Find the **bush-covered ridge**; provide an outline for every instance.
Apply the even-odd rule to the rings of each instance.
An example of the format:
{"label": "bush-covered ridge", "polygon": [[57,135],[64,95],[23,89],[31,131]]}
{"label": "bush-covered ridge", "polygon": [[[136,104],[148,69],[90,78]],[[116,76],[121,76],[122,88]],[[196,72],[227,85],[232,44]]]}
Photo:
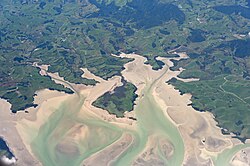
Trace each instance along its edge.
{"label": "bush-covered ridge", "polygon": [[93,104],[94,106],[107,110],[110,114],[114,114],[118,117],[123,117],[125,112],[127,111],[128,112],[132,111],[134,107],[134,102],[137,97],[136,93],[135,95],[136,88],[133,84],[128,82],[123,79],[122,80],[123,85],[119,87],[115,88],[113,92],[107,92],[96,100]]}
{"label": "bush-covered ridge", "polygon": [[[81,78],[82,72],[80,68],[85,67],[93,73],[105,79],[109,78],[120,73],[128,59],[121,59],[110,56],[111,53],[126,52],[135,52],[148,58],[147,62],[155,69],[162,68],[162,62],[156,61],[155,56],[171,56],[166,53],[170,50],[183,46],[178,50],[188,52],[190,59],[175,62],[174,70],[182,67],[186,69],[179,77],[186,78],[197,77],[200,81],[191,83],[171,82],[183,92],[193,93],[193,106],[198,110],[210,111],[214,113],[220,125],[244,139],[250,137],[250,133],[246,128],[248,121],[238,119],[248,117],[249,107],[245,104],[249,102],[249,98],[235,92],[248,92],[249,87],[248,83],[250,78],[249,35],[250,20],[247,15],[249,8],[249,1],[245,0],[234,1],[230,0],[213,1],[187,0],[176,1],[172,0],[129,0],[125,1],[117,0],[42,0],[35,1],[31,0],[1,0],[0,5],[0,85],[0,97],[5,96],[17,110],[23,107],[23,100],[27,105],[32,104],[34,92],[40,89],[51,87],[57,90],[61,88],[49,79],[44,80],[42,76],[36,76],[36,81],[31,77],[37,72],[35,68],[31,66],[33,62],[50,65],[49,72],[57,72],[68,81],[76,83],[95,84],[95,81]],[[230,109],[225,106],[213,107],[211,99],[218,99],[222,104],[232,100]],[[224,78],[232,78],[238,81],[230,81],[224,84]],[[237,117],[233,123],[229,123],[233,116]],[[209,96],[209,99],[205,99],[200,95]],[[242,106],[246,110],[238,112]],[[242,9],[243,12],[238,12],[238,8]],[[239,98],[235,97],[232,93],[236,94]],[[222,86],[223,90],[217,86]]]}

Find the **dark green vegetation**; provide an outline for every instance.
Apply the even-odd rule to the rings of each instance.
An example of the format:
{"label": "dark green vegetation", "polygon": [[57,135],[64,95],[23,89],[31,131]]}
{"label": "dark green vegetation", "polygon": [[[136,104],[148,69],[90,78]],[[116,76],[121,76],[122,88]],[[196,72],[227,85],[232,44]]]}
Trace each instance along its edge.
{"label": "dark green vegetation", "polygon": [[[8,147],[5,141],[0,137],[0,159],[4,156],[8,157],[10,160],[13,156],[14,158],[14,156]],[[1,160],[0,163],[1,165]]]}
{"label": "dark green vegetation", "polygon": [[250,9],[249,7],[245,7],[237,5],[232,5],[230,6],[216,6],[214,9],[225,14],[230,15],[235,13],[241,15],[241,16],[246,18],[249,19],[250,19]]}
{"label": "dark green vegetation", "polygon": [[[170,81],[183,93],[193,93],[193,107],[201,111],[209,111],[213,112],[220,126],[236,134],[240,139],[250,138],[249,123],[249,115],[250,109],[249,105],[250,53],[250,35],[249,0],[220,0],[216,1],[206,0],[118,0],[30,0],[1,0],[0,5],[0,86],[0,96],[11,102],[13,106],[12,110],[16,111],[27,107],[32,106],[34,92],[40,89],[49,88],[69,92],[69,90],[56,84],[48,78],[38,75],[38,70],[31,65],[35,62],[42,64],[50,64],[49,72],[57,72],[68,81],[76,83],[95,84],[95,81],[81,78],[82,72],[80,68],[86,67],[96,75],[106,79],[120,74],[124,64],[131,60],[117,58],[110,56],[111,53],[128,52],[135,52],[144,56],[149,60],[145,63],[152,65],[153,69],[159,69],[163,66],[163,62],[155,60],[157,56],[168,57],[167,52],[175,48],[189,53],[191,59],[174,61],[175,65],[172,69],[177,71],[180,66],[186,69],[179,77],[184,78],[200,78],[200,81],[188,83],[172,80]],[[116,111],[130,110],[134,99],[133,88],[124,88],[123,96],[127,99],[124,105],[116,103],[121,103],[123,98],[117,99],[116,94],[106,94],[96,101],[100,107]],[[119,111],[118,116],[123,116]]]}
{"label": "dark green vegetation", "polygon": [[12,103],[12,107],[11,108],[12,112],[15,112],[19,110],[23,110],[28,107],[36,107],[37,105],[33,103],[33,95],[34,97],[36,91],[45,88],[53,90],[63,91],[67,93],[74,93],[70,89],[66,88],[62,85],[55,84],[55,82],[51,80],[51,78],[47,76],[48,77],[42,77],[39,73],[39,69],[32,67],[33,66],[23,64],[23,65],[19,64],[17,65],[13,64],[13,66],[7,66],[11,64],[5,63],[0,67],[0,72],[2,77],[0,79],[1,83],[0,90],[0,96],[5,99]]}
{"label": "dark green vegetation", "polygon": [[[250,71],[250,37],[248,34],[250,30],[250,24],[249,15],[244,13],[250,11],[245,1],[240,2],[234,3],[228,3],[211,6],[213,10],[217,10],[219,12],[210,13],[209,10],[204,10],[202,16],[199,21],[201,22],[196,28],[197,32],[195,33],[191,31],[191,35],[187,38],[191,43],[182,46],[179,50],[182,51],[187,51],[190,56],[190,59],[178,61],[180,62],[174,61],[175,66],[171,70],[177,70],[181,67],[187,69],[178,76],[182,78],[199,78],[200,81],[186,83],[173,79],[168,82],[172,84],[183,93],[192,93],[192,106],[199,111],[209,111],[213,113],[224,133],[232,132],[236,134],[236,137],[242,140],[243,142],[250,137],[250,132],[249,127],[250,123],[249,119],[250,107],[250,103],[249,99],[250,95],[249,91],[250,87],[249,75]],[[231,6],[233,5],[238,6],[235,8],[241,8],[242,12],[234,11],[230,10],[237,10]]]}
{"label": "dark green vegetation", "polygon": [[206,40],[204,36],[205,36],[205,32],[199,29],[194,29],[196,30],[191,29],[191,34],[187,39],[191,42],[195,43],[196,42],[202,42]]}
{"label": "dark green vegetation", "polygon": [[107,92],[102,96],[97,99],[93,104],[95,106],[109,111],[109,113],[114,114],[118,117],[123,117],[125,111],[132,111],[133,109],[134,102],[137,97],[136,93],[135,95],[136,88],[133,84],[129,83],[124,80],[122,80],[123,85],[119,87],[115,88],[113,92]]}
{"label": "dark green vegetation", "polygon": [[185,93],[192,93],[192,105],[196,110],[201,111],[209,111],[213,113],[216,119],[219,123],[221,127],[226,128],[230,127],[230,131],[236,134],[240,138],[244,141],[244,138],[249,138],[248,134],[250,133],[249,115],[250,103],[249,97],[250,91],[250,82],[239,77],[230,75],[224,76],[222,75],[210,80],[203,80],[196,82],[191,82],[183,84],[184,83],[175,79],[168,81],[180,89],[182,94]]}
{"label": "dark green vegetation", "polygon": [[[73,93],[70,90],[54,83],[50,78],[43,77],[38,74],[38,69],[31,66],[35,62],[42,64],[50,64],[49,72],[57,72],[68,81],[75,83],[81,83],[89,85],[95,84],[95,81],[81,78],[82,72],[80,67],[86,67],[93,73],[106,79],[119,73],[123,68],[123,64],[130,60],[125,59],[121,59],[109,56],[108,53],[116,53],[115,44],[117,39],[112,36],[119,36],[119,34],[110,34],[109,25],[105,22],[98,24],[99,20],[86,20],[79,16],[79,12],[85,7],[74,3],[67,3],[67,5],[62,2],[43,2],[19,1],[1,1],[0,4],[0,58],[0,97],[7,99],[12,105],[12,111],[14,112],[36,105],[32,104],[35,91],[46,88],[64,91],[68,93]],[[99,31],[95,26],[100,26]]]}
{"label": "dark green vegetation", "polygon": [[103,17],[106,19],[110,20],[115,19],[113,20],[118,20],[123,24],[129,26],[127,27],[132,26],[138,29],[140,28],[144,28],[146,29],[161,25],[166,22],[171,20],[175,20],[177,23],[182,24],[185,20],[185,14],[175,5],[167,3],[159,3],[158,1],[152,0],[135,0],[128,3],[122,7],[118,6],[113,2],[107,5],[105,2],[100,3],[95,0],[90,0],[90,2],[96,5],[100,10],[93,14],[89,16],[92,17]]}

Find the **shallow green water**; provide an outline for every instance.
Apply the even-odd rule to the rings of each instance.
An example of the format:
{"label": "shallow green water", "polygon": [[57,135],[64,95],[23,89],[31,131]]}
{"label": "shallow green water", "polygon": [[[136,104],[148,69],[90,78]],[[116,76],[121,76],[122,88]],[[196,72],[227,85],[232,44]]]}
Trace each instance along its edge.
{"label": "shallow green water", "polygon": [[[174,156],[169,160],[163,157],[160,148],[158,148],[159,156],[162,160],[168,163],[168,165],[181,165],[184,157],[184,146],[180,135],[177,129],[166,117],[161,109],[160,109],[152,96],[152,86],[156,81],[144,89],[144,97],[140,101],[136,109],[137,127],[137,131],[130,131],[126,129],[119,128],[114,125],[92,116],[80,117],[77,115],[81,108],[84,101],[84,98],[78,95],[73,96],[62,104],[49,118],[44,125],[40,128],[38,136],[33,140],[32,147],[34,152],[45,166],[55,166],[59,164],[63,166],[65,165],[78,166],[85,159],[91,155],[101,150],[119,139],[123,133],[129,132],[133,137],[133,142],[129,148],[114,162],[114,165],[131,165],[138,155],[144,151],[149,137],[153,136],[157,139],[163,139],[171,142],[174,147]],[[68,133],[75,125],[84,125],[88,127],[89,133],[87,137],[80,141],[74,141]]]}
{"label": "shallow green water", "polygon": [[[137,125],[136,130],[129,130],[124,128],[120,128],[115,125],[102,120],[96,117],[86,113],[87,116],[79,117],[79,112],[81,109],[85,98],[78,93],[70,97],[67,101],[63,102],[59,108],[48,118],[43,126],[39,130],[38,134],[33,141],[31,146],[34,153],[44,166],[77,166],[81,165],[82,161],[92,155],[104,149],[121,138],[124,133],[128,133],[133,136],[133,141],[126,151],[125,151],[111,164],[117,166],[129,166],[146,150],[147,144],[152,138],[156,142],[163,140],[169,141],[173,148],[173,154],[169,159],[164,155],[160,147],[159,142],[157,145],[157,158],[166,164],[164,165],[177,166],[181,166],[184,158],[184,144],[181,136],[178,130],[164,114],[152,95],[152,89],[156,82],[162,77],[160,77],[148,85],[143,91],[143,97],[139,101],[135,110],[137,121]],[[234,155],[240,150],[250,145],[240,145],[230,149],[226,150],[219,154],[217,158],[213,158],[213,161],[216,166],[227,166]],[[75,135],[80,134],[84,138],[75,139]],[[87,131],[86,134],[81,134],[82,129]]]}
{"label": "shallow green water", "polygon": [[236,153],[245,148],[250,147],[250,144],[240,144],[242,145],[238,145],[230,149],[227,149],[222,152],[222,153],[217,156],[218,157],[213,158],[214,165],[217,166],[228,166],[231,160],[234,156]]}
{"label": "shallow green water", "polygon": [[166,164],[175,166],[177,165],[181,165],[184,157],[184,145],[181,137],[177,129],[166,117],[161,109],[157,105],[157,104],[151,95],[151,88],[145,92],[143,97],[136,108],[136,115],[138,123],[137,137],[136,142],[132,148],[130,148],[129,152],[124,154],[116,163],[116,165],[130,165],[137,158],[135,158],[139,153],[143,151],[150,136],[158,136],[158,138],[169,140],[173,144],[174,148],[174,155],[168,162],[166,158],[162,158],[167,162]]}
{"label": "shallow green water", "polygon": [[[38,157],[42,164],[46,166],[69,166],[67,165],[75,166],[80,165],[83,159],[87,158],[92,154],[104,148],[112,143],[121,137],[122,131],[118,128],[113,125],[111,125],[106,122],[89,117],[80,117],[76,114],[80,111],[84,99],[77,96],[76,96],[62,104],[49,118],[44,125],[40,128],[38,136],[34,139],[32,144],[32,148],[34,152]],[[76,125],[83,125],[88,126],[90,132],[89,133],[86,138],[86,141],[82,140],[78,142],[71,140],[71,136],[66,133]],[[58,145],[65,146],[65,153],[58,149]],[[73,153],[68,153],[69,150],[73,147]]]}

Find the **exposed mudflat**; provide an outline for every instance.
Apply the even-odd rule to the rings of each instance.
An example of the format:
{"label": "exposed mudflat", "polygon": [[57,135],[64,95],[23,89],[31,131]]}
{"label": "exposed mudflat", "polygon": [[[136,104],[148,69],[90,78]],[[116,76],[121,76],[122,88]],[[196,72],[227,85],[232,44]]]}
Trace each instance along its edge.
{"label": "exposed mudflat", "polygon": [[[230,165],[249,164],[249,149],[241,150],[249,145],[242,145],[239,141],[228,136],[222,135],[220,130],[210,113],[206,113],[197,112],[190,105],[189,107],[191,95],[181,95],[173,86],[166,83],[170,79],[177,76],[183,70],[177,71],[172,71],[168,69],[173,65],[169,58],[158,58],[166,64],[161,70],[156,71],[152,70],[151,66],[144,64],[145,58],[135,54],[122,54],[118,57],[127,57],[135,59],[134,61],[127,63],[122,74],[127,81],[133,83],[137,88],[138,98],[133,112],[126,113],[125,118],[117,118],[106,111],[92,106],[92,103],[99,97],[108,91],[112,91],[116,87],[122,85],[120,76],[116,76],[108,80],[104,80],[92,74],[86,69],[82,69],[85,73],[82,77],[96,79],[99,83],[95,86],[88,86],[71,84],[65,81],[55,73],[47,73],[46,66],[40,66],[42,75],[50,75],[53,79],[62,84],[73,89],[76,93],[71,95],[48,90],[38,91],[35,101],[39,106],[35,109],[29,109],[29,114],[21,113],[15,114],[10,114],[10,106],[5,100],[0,100],[1,104],[0,125],[3,126],[0,130],[0,135],[6,139],[17,158],[19,165],[72,166],[119,165],[123,166],[132,165],[136,166],[167,165],[171,165],[175,166],[182,165]],[[171,58],[177,60],[189,57],[184,53],[179,53],[180,58]],[[136,117],[136,121],[126,117]],[[193,79],[183,81],[198,81]]]}

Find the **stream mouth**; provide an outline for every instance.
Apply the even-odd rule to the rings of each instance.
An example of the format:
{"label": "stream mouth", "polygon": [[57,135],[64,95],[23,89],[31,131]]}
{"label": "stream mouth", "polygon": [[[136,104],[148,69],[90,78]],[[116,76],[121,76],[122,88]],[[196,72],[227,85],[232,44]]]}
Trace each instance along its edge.
{"label": "stream mouth", "polygon": [[126,153],[122,155],[115,165],[143,165],[147,164],[158,165],[182,165],[184,157],[184,145],[181,137],[176,126],[173,125],[166,117],[161,109],[157,105],[153,97],[150,90],[146,90],[143,97],[140,101],[137,106],[135,110],[136,115],[137,119],[137,131],[136,129],[137,137],[136,142],[132,148]]}
{"label": "stream mouth", "polygon": [[[38,158],[42,165],[47,166],[67,166],[69,165],[74,166],[85,165],[83,166],[102,165],[116,166],[159,165],[181,166],[185,164],[185,160],[189,157],[193,159],[198,156],[188,156],[187,152],[185,151],[187,147],[185,138],[190,138],[188,134],[183,136],[183,131],[178,127],[186,123],[176,123],[168,113],[165,105],[160,100],[163,94],[156,92],[166,85],[166,80],[175,77],[179,73],[170,73],[174,75],[168,76],[169,65],[158,71],[153,71],[150,66],[145,65],[144,61],[141,57],[135,56],[135,60],[128,65],[122,74],[127,81],[132,83],[138,87],[138,97],[133,111],[136,121],[129,120],[125,118],[121,122],[114,116],[102,113],[106,111],[96,108],[91,104],[101,95],[118,85],[120,79],[111,79],[107,81],[102,81],[96,86],[82,88],[74,94],[69,95],[61,100],[55,100],[60,103],[56,106],[53,105],[54,100],[48,101],[48,106],[40,106],[44,109],[38,111],[42,116],[37,116],[37,120],[32,122],[26,120],[21,123],[22,129],[28,135],[30,142],[25,144],[30,143],[31,152]],[[209,161],[211,165],[221,166],[228,165],[235,154],[249,145],[237,145],[232,148],[225,150],[220,153],[213,154],[203,160],[203,163]],[[169,97],[167,100],[172,102],[170,108],[180,109],[188,107],[185,100],[181,101],[182,103],[173,104],[174,100]],[[198,119],[194,125],[200,124],[206,130],[206,125],[204,119]],[[42,122],[40,126],[31,128],[30,123],[36,125],[37,121]],[[192,135],[198,137],[199,132],[194,131]],[[168,91],[174,95],[181,95],[178,93],[173,93],[173,91]],[[220,143],[220,139],[209,139],[215,141]],[[182,121],[182,118],[176,120]],[[192,134],[192,130],[188,129]],[[46,111],[50,112],[47,115]]]}
{"label": "stream mouth", "polygon": [[[38,134],[32,142],[32,149],[35,155],[39,158],[43,165],[56,165],[60,162],[60,165],[69,165],[76,166],[81,164],[81,162],[91,156],[104,150],[124,137],[121,135],[128,134],[132,137],[130,142],[126,149],[122,149],[120,153],[115,158],[110,165],[127,165],[151,163],[157,162],[160,165],[170,164],[173,165],[181,165],[184,157],[184,145],[177,128],[168,120],[151,95],[151,89],[144,92],[144,96],[138,103],[135,110],[137,120],[135,129],[132,130],[117,126],[102,120],[86,112],[82,108],[85,98],[77,95],[71,97],[62,103],[60,107],[50,116],[39,130]],[[143,158],[150,150],[150,154],[147,158]],[[81,117],[79,115],[79,111],[84,112]]]}
{"label": "stream mouth", "polygon": [[[92,165],[100,159],[107,165],[143,165],[147,164],[168,165],[181,165],[184,158],[184,144],[177,128],[166,116],[163,110],[159,107],[152,94],[154,87],[158,81],[165,81],[161,79],[168,69],[164,68],[160,73],[154,76],[149,75],[149,79],[145,77],[145,86],[142,90],[143,95],[138,99],[134,110],[136,119],[134,127],[126,127],[114,124],[101,119],[97,116],[93,115],[84,104],[88,97],[79,92],[69,97],[50,115],[39,129],[37,136],[32,141],[31,147],[34,154],[38,157],[42,164],[48,166],[67,165],[77,166],[83,164]],[[112,159],[106,155],[111,152]]]}

